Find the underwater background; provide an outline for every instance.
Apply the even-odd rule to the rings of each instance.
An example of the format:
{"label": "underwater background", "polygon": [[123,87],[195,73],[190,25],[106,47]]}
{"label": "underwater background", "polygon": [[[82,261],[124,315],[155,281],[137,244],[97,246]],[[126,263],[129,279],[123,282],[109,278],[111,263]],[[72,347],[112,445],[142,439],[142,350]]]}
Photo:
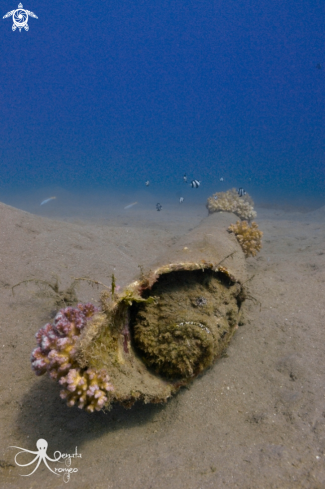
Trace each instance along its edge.
{"label": "underwater background", "polygon": [[[0,201],[15,203],[13,195],[34,196],[37,202],[51,196],[50,190],[67,191],[80,195],[151,194],[153,205],[183,196],[186,202],[204,202],[214,192],[241,186],[250,193],[258,205],[280,205],[305,209],[324,205],[324,168],[325,4],[321,1],[289,0],[285,1],[219,0],[213,2],[184,0],[88,2],[45,2],[31,0],[22,6],[36,14],[38,19],[28,17],[29,31],[12,31],[12,17],[2,19],[7,12],[17,8],[17,0],[7,0],[1,6],[1,47]],[[198,189],[192,189],[189,184],[193,178],[202,182]],[[185,172],[188,178],[187,184],[182,180]],[[23,198],[18,205],[24,209]]]}

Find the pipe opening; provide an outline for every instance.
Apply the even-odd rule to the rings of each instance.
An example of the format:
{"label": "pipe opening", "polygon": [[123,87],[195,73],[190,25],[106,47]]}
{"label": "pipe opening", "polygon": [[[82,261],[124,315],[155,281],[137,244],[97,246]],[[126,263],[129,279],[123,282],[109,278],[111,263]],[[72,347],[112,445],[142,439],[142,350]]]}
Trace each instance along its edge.
{"label": "pipe opening", "polygon": [[130,309],[130,331],[133,347],[146,365],[162,376],[173,380],[194,377],[212,364],[216,358],[222,354],[237,327],[241,302],[240,297],[243,288],[238,282],[234,282],[224,273],[207,270],[175,271],[161,275],[151,288],[142,293],[142,298],[156,297],[155,303],[133,303]]}

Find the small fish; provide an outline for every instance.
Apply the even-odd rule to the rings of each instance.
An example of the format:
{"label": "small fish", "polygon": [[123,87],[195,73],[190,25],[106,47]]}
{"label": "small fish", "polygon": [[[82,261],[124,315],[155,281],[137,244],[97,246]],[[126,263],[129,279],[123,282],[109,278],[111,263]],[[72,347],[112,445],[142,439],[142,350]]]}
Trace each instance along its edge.
{"label": "small fish", "polygon": [[49,198],[48,198],[42,201],[40,205],[41,206],[51,201],[52,200],[56,199],[56,197],[54,196]]}
{"label": "small fish", "polygon": [[215,202],[218,198],[218,196],[216,194],[214,197]]}
{"label": "small fish", "polygon": [[220,179],[220,182],[223,182],[224,180],[224,178],[222,176]]}
{"label": "small fish", "polygon": [[191,187],[194,188],[198,188],[200,186],[201,182],[197,180],[192,180],[191,183]]}
{"label": "small fish", "polygon": [[162,207],[163,206],[159,203],[157,203],[156,206],[157,211],[161,211]]}
{"label": "small fish", "polygon": [[124,209],[128,209],[136,205],[137,203],[138,202],[133,202],[135,203],[132,203],[124,207]]}
{"label": "small fish", "polygon": [[150,182],[148,179],[145,183],[146,186],[149,186]]}
{"label": "small fish", "polygon": [[187,183],[187,177],[186,172],[183,177],[184,182]]}
{"label": "small fish", "polygon": [[185,198],[181,197],[180,196],[179,203],[181,203],[185,200],[183,199]]}
{"label": "small fish", "polygon": [[323,69],[322,68],[322,66],[319,62],[317,65],[316,63],[316,68],[319,70]]}
{"label": "small fish", "polygon": [[240,188],[237,190],[237,194],[238,192],[239,197],[242,197],[246,195],[246,191],[242,188]]}

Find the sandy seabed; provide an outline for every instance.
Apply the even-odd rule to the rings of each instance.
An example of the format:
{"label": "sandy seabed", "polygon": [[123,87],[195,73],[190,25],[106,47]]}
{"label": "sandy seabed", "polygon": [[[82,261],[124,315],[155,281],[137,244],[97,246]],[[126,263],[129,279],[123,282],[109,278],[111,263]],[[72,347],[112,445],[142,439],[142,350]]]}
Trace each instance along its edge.
{"label": "sandy seabed", "polygon": [[[108,285],[114,272],[118,286],[123,287],[139,274],[139,266],[146,266],[207,215],[204,205],[165,205],[161,213],[140,203],[125,211],[123,207],[131,202],[124,199],[105,209],[98,204],[91,207],[79,202],[77,208],[61,207],[59,201],[40,208],[27,207],[30,213],[0,203],[0,335],[0,431],[0,487],[5,488],[66,488],[62,475],[56,476],[42,463],[33,475],[26,477],[36,466],[18,467],[15,463],[16,446],[36,451],[36,441],[41,437],[48,441],[48,455],[52,458],[55,451],[72,455],[76,449],[81,458],[72,458],[71,467],[79,470],[71,474],[68,487],[82,489],[206,489],[210,488],[271,489],[325,489],[325,300],[325,208],[306,213],[299,213],[259,209],[257,222],[264,233],[263,248],[258,257],[247,259],[250,299],[245,304],[245,325],[239,328],[230,345],[226,355],[202,376],[164,405],[135,405],[130,411],[116,405],[109,413],[88,414],[76,408],[68,408],[59,396],[59,386],[46,377],[36,377],[30,367],[30,353],[36,345],[35,332],[56,315],[55,297],[50,290],[29,282],[11,290],[12,285],[31,278],[53,282],[59,277],[61,291],[69,286],[74,277],[88,277]],[[98,301],[100,290],[82,281],[76,290],[80,301]],[[35,456],[24,454],[17,460],[27,464]]]}

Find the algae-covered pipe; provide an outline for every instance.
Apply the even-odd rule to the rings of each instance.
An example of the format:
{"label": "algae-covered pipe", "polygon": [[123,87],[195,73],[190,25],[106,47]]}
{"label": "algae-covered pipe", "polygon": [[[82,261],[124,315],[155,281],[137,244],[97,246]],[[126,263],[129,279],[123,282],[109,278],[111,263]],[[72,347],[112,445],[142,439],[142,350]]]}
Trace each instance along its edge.
{"label": "algae-covered pipe", "polygon": [[47,374],[62,385],[61,397],[66,399],[68,406],[76,405],[90,412],[108,407],[116,401],[128,407],[138,400],[149,402],[164,402],[182,386],[187,385],[198,375],[211,366],[226,348],[240,321],[241,305],[245,297],[244,284],[246,280],[245,256],[234,235],[227,232],[228,227],[237,219],[233,213],[214,213],[205,219],[195,228],[182,237],[120,294],[115,293],[113,281],[111,293],[103,292],[101,298],[101,312],[90,303],[61,309],[56,316],[53,324],[47,324],[36,333],[38,345],[33,351],[31,357],[32,367],[37,375]]}
{"label": "algae-covered pipe", "polygon": [[125,288],[121,294],[102,293],[102,311],[94,315],[82,332],[77,345],[77,360],[79,368],[108,373],[111,385],[107,397],[106,406],[116,401],[129,407],[138,399],[147,402],[164,402],[182,386],[192,381],[195,377],[213,364],[226,348],[240,321],[241,305],[245,296],[243,283],[246,279],[245,256],[234,235],[227,232],[229,225],[235,222],[237,216],[227,213],[215,213],[206,218],[195,228],[182,237],[172,246],[147,270],[143,271],[140,277]]}

